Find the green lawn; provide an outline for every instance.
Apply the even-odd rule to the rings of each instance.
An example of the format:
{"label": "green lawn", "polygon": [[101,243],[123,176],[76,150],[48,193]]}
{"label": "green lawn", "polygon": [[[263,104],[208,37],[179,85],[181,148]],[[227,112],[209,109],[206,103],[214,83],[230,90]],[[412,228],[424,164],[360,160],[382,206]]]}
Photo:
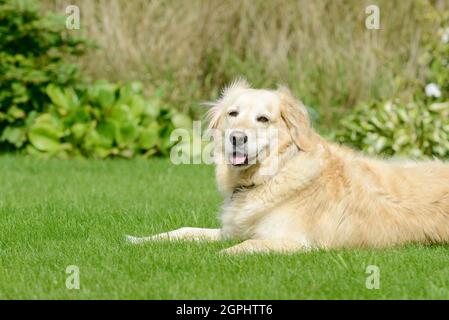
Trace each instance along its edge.
{"label": "green lawn", "polygon": [[[4,156],[0,158],[0,299],[17,298],[80,298],[208,299],[247,298],[251,299],[420,298],[449,298],[449,248],[444,246],[411,246],[379,251],[321,251],[284,256],[278,255],[260,255],[232,257],[217,255],[218,251],[233,243],[159,243],[134,246],[123,241],[124,234],[145,235],[186,226],[218,227],[217,213],[222,199],[216,191],[212,167],[194,165],[186,166],[172,166],[168,160],[98,161],[75,160],[67,161],[54,160],[48,161],[22,157]],[[367,265],[377,265],[380,269],[380,290],[370,290],[365,287]],[[80,271],[80,290],[70,290],[65,287],[68,265],[77,265]]]}

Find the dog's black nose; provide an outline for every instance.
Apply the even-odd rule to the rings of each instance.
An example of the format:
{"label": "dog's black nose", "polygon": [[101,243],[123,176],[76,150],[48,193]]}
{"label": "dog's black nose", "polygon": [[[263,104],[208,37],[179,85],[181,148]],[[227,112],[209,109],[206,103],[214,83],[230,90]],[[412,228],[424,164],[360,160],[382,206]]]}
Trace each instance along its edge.
{"label": "dog's black nose", "polygon": [[248,139],[247,135],[242,131],[240,131],[236,130],[231,133],[229,137],[231,142],[233,146],[240,146],[246,143]]}

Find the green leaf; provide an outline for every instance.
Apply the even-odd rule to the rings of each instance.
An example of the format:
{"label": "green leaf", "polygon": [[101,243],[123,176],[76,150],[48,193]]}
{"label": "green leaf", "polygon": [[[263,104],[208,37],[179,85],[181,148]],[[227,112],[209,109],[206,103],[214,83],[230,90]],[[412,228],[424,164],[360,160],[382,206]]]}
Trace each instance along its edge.
{"label": "green leaf", "polygon": [[102,87],[99,89],[98,96],[98,101],[101,107],[106,108],[112,107],[114,105],[115,99],[115,90],[111,87]]}
{"label": "green leaf", "polygon": [[128,106],[126,105],[115,105],[111,110],[109,117],[109,119],[116,121],[118,123],[122,123],[129,122],[131,119],[131,113]]}
{"label": "green leaf", "polygon": [[68,99],[64,93],[60,88],[53,84],[49,84],[46,89],[46,92],[53,104],[60,108],[64,110],[68,110],[70,107],[70,103]]}
{"label": "green leaf", "polygon": [[171,120],[175,128],[182,128],[190,130],[192,129],[192,120],[186,115],[179,113],[175,113],[177,114],[174,114]]}
{"label": "green leaf", "polygon": [[104,122],[103,122],[98,125],[97,130],[98,134],[104,139],[104,142],[108,141],[107,146],[112,146],[114,139],[116,135],[117,128],[118,126],[116,122],[112,120],[108,120]]}
{"label": "green leaf", "polygon": [[112,147],[113,141],[106,136],[98,132],[95,128],[91,128],[91,129],[86,135],[84,139],[83,147],[87,152],[102,156],[106,154],[112,152]]}
{"label": "green leaf", "polygon": [[145,102],[142,96],[134,95],[132,98],[129,105],[130,106],[130,110],[133,116],[133,117],[138,118],[140,117],[144,110],[145,106]]}
{"label": "green leaf", "polygon": [[21,109],[14,105],[15,106],[10,107],[8,110],[7,114],[15,119],[22,119],[26,117],[26,113]]}
{"label": "green leaf", "polygon": [[156,124],[147,128],[142,129],[140,133],[139,142],[139,146],[143,149],[149,149],[154,147],[158,145],[159,143],[159,137],[158,133],[159,129],[156,122]]}
{"label": "green leaf", "polygon": [[138,130],[137,125],[131,122],[129,122],[121,124],[116,132],[116,138],[115,136],[118,145],[122,147],[131,144],[135,141],[138,136]]}
{"label": "green leaf", "polygon": [[104,109],[113,107],[116,99],[116,94],[117,86],[104,80],[98,80],[92,85],[90,85],[87,91],[87,97],[89,101],[100,106],[100,107]]}
{"label": "green leaf", "polygon": [[56,118],[50,114],[42,114],[36,118],[30,129],[28,133],[28,137],[30,141],[33,145],[37,149],[41,151],[52,152],[61,149],[60,139],[64,134],[62,124],[59,119]]}
{"label": "green leaf", "polygon": [[40,151],[53,152],[58,150],[62,147],[58,136],[52,127],[46,126],[39,126],[37,127],[33,127],[28,134],[30,141],[34,147]]}
{"label": "green leaf", "polygon": [[89,128],[89,124],[85,123],[76,123],[71,127],[71,131],[73,135],[76,140],[80,140],[84,137],[87,132]]}
{"label": "green leaf", "polygon": [[120,95],[119,93],[118,103],[128,104],[131,103],[133,97],[142,95],[142,88],[143,86],[141,82],[133,82],[125,85],[120,88]]}
{"label": "green leaf", "polygon": [[10,126],[5,128],[0,138],[0,141],[6,141],[12,144],[17,148],[18,148],[22,147],[26,140],[26,131],[24,127],[10,127]]}

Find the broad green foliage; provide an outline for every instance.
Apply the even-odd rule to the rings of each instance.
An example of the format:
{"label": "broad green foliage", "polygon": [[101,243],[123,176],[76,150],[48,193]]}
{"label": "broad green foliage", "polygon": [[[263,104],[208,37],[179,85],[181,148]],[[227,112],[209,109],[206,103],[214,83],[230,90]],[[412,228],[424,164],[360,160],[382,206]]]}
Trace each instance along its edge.
{"label": "broad green foliage", "polygon": [[[81,39],[69,37],[64,27],[64,21],[59,17],[48,14],[44,16],[39,14],[34,1],[16,0],[0,1],[0,134],[2,142],[6,142],[13,147],[19,147],[23,144],[25,137],[21,128],[25,123],[28,114],[33,111],[42,112],[49,101],[45,88],[51,83],[60,86],[74,86],[82,83],[82,77],[76,65],[65,62],[69,56],[75,56],[83,53],[86,47],[86,42]],[[0,146],[6,147],[8,145],[4,143]],[[11,136],[11,140],[4,138]]]}
{"label": "broad green foliage", "polygon": [[434,155],[440,157],[449,157],[449,102],[435,102],[428,106],[422,103],[416,103],[402,104],[397,101],[389,101],[384,103],[375,103],[363,105],[355,109],[353,113],[344,119],[341,123],[344,129],[336,134],[336,140],[343,143],[347,143],[370,154],[376,154],[410,156],[417,158],[429,157]]}
{"label": "broad green foliage", "polygon": [[159,155],[167,155],[173,144],[169,139],[171,131],[176,127],[190,128],[190,118],[171,110],[162,104],[158,96],[148,99],[144,98],[141,83],[117,84],[101,81],[91,84],[84,80],[77,65],[65,62],[69,57],[81,54],[85,51],[87,44],[86,40],[74,38],[67,34],[63,17],[39,14],[34,1],[26,0],[0,1],[0,150],[23,150],[32,155],[64,157],[83,156],[102,158],[110,156],[132,157],[139,154],[146,156]]}
{"label": "broad green foliage", "polygon": [[4,131],[3,138],[20,146],[25,146],[27,153],[38,155],[63,157],[76,156],[86,156],[100,158],[111,156],[119,156],[128,158],[141,154],[145,156],[160,155],[167,155],[174,142],[170,141],[170,132],[176,128],[191,128],[191,119],[163,106],[157,97],[149,100],[142,97],[142,84],[137,82],[124,85],[111,84],[105,81],[99,81],[78,93],[70,87],[63,89],[50,84],[46,90],[51,102],[46,111],[38,114],[34,112],[30,113],[22,127]]}
{"label": "broad green foliage", "polygon": [[385,102],[378,102],[362,105],[357,108],[341,122],[342,129],[334,135],[336,140],[343,143],[347,143],[371,154],[410,156],[417,158],[431,157],[435,156],[445,158],[449,157],[449,12],[438,14],[434,12],[428,18],[441,19],[441,27],[438,33],[430,35],[427,47],[427,51],[420,59],[423,68],[427,73],[427,80],[414,95],[409,103],[395,99]]}

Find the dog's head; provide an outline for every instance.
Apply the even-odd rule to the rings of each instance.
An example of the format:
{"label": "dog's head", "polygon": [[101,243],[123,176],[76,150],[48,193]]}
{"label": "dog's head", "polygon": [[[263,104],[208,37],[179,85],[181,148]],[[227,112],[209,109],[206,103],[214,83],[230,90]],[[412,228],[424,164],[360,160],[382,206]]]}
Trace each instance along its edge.
{"label": "dog's head", "polygon": [[313,147],[313,133],[306,108],[301,102],[294,98],[287,88],[281,87],[276,90],[253,89],[245,80],[238,80],[223,90],[221,97],[215,102],[211,103],[211,108],[208,113],[209,129],[215,129],[219,134],[220,139],[216,139],[215,148],[220,164],[225,164],[230,170],[239,171],[244,171],[268,161],[273,161],[273,157],[278,155],[291,146],[295,146],[298,150],[306,151]]}

